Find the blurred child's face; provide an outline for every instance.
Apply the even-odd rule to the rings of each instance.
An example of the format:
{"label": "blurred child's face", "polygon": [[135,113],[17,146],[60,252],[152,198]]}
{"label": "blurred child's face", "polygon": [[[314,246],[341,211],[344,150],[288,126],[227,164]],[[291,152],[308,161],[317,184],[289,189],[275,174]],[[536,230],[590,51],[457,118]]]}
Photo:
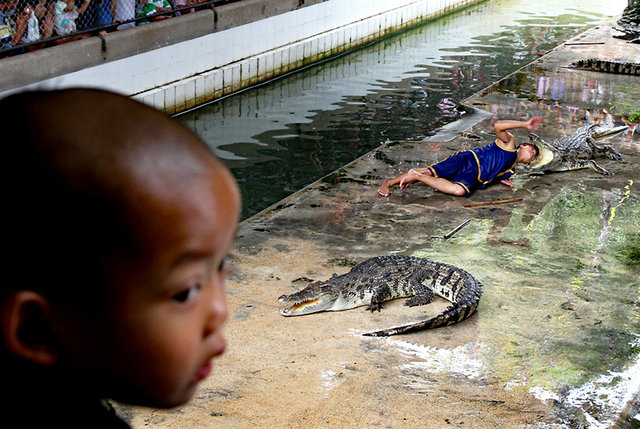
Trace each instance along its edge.
{"label": "blurred child's face", "polygon": [[[222,330],[227,314],[225,283],[228,270],[228,259],[235,237],[240,200],[235,183],[226,170],[212,168],[210,174],[176,187],[152,182],[132,191],[138,194],[139,204],[136,208],[136,241],[139,249],[134,255],[115,262],[114,285],[109,285],[109,295],[104,318],[100,317],[97,326],[75,327],[68,330],[67,343],[73,346],[69,352],[76,364],[84,367],[108,396],[121,401],[157,407],[171,407],[185,403],[193,397],[199,383],[207,377],[212,369],[211,360],[224,352],[226,345]],[[71,318],[65,325],[74,326]]]}

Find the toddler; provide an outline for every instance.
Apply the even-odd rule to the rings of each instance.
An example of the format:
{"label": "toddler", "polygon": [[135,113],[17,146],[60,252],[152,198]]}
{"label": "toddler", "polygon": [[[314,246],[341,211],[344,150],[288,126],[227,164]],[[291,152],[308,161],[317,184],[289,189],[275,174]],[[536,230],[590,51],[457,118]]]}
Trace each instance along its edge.
{"label": "toddler", "polygon": [[123,96],[94,89],[70,89],[57,91],[20,93],[0,100],[0,115],[10,125],[5,157],[9,161],[1,173],[5,184],[5,279],[0,287],[0,318],[2,325],[0,352],[6,396],[2,421],[9,427],[119,428],[128,426],[102,404],[107,397],[126,403],[157,407],[174,407],[188,402],[212,369],[212,360],[224,352],[226,345],[222,330],[227,314],[225,287],[229,255],[235,238],[240,202],[237,186],[229,172],[194,133],[158,111]]}

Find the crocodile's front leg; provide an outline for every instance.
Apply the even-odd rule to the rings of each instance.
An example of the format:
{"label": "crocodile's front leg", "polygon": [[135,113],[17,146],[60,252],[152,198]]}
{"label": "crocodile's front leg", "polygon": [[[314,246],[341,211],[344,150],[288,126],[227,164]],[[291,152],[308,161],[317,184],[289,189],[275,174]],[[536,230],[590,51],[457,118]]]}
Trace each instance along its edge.
{"label": "crocodile's front leg", "polygon": [[382,304],[386,301],[390,300],[392,296],[392,292],[388,282],[378,281],[373,283],[369,287],[371,288],[372,294],[371,300],[369,305],[365,309],[372,312],[379,311],[384,308]]}
{"label": "crocodile's front leg", "polygon": [[598,145],[594,142],[592,145],[593,149],[596,154],[602,154],[608,156],[609,159],[616,160],[622,160],[623,158],[616,149],[611,146],[607,145]]}
{"label": "crocodile's front leg", "polygon": [[592,136],[586,137],[586,141],[589,147],[594,155],[604,155],[608,156],[611,160],[622,160],[622,156],[612,146],[606,145],[598,145],[596,141]]}
{"label": "crocodile's front leg", "polygon": [[580,161],[588,164],[592,169],[603,175],[607,175],[608,176],[613,175],[613,173],[606,169],[600,166],[593,160],[589,160],[585,161]]}
{"label": "crocodile's front leg", "polygon": [[591,159],[580,159],[574,158],[572,159],[568,159],[564,161],[566,166],[565,170],[575,170],[585,168],[590,168],[603,175],[612,175],[612,173],[599,165],[595,161]]}

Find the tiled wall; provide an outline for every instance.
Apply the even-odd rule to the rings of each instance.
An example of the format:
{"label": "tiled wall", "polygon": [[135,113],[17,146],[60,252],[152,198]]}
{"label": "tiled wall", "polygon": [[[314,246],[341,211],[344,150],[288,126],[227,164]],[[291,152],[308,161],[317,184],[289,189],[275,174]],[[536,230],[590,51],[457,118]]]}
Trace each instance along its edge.
{"label": "tiled wall", "polygon": [[[337,54],[447,12],[480,1],[476,0],[429,0],[415,1],[401,0],[389,1],[367,0],[330,0],[320,4],[207,36],[162,50],[178,50],[190,52],[194,55],[174,62],[175,69],[189,69],[198,71],[187,78],[173,81],[173,76],[165,76],[165,80],[173,82],[137,93],[134,97],[168,113],[180,112],[282,74]],[[143,81],[152,82],[156,69],[148,67],[137,76]],[[153,51],[149,56],[161,56],[160,63],[167,63],[164,53]]]}
{"label": "tiled wall", "polygon": [[318,61],[330,57],[456,9],[486,0],[326,0],[326,1],[232,28],[75,71],[11,90],[58,88],[72,86],[97,87],[129,95],[170,114],[177,113]]}

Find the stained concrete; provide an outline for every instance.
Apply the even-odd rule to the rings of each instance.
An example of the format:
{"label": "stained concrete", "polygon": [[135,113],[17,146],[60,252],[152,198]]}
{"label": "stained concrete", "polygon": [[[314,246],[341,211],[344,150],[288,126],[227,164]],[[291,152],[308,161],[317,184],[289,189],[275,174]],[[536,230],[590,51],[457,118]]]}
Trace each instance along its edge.
{"label": "stained concrete", "polygon": [[[500,184],[476,192],[468,199],[444,195],[415,184],[402,191],[395,188],[389,198],[380,198],[375,191],[384,179],[442,159],[454,151],[482,146],[493,140],[492,120],[542,115],[545,120],[538,134],[545,140],[570,135],[583,123],[587,111],[598,120],[605,107],[609,108],[617,125],[629,113],[628,102],[637,110],[640,78],[563,68],[574,59],[593,57],[640,61],[639,48],[612,37],[611,27],[604,25],[584,33],[483,92],[463,101],[467,105],[493,114],[472,116],[464,133],[440,134],[426,142],[390,142],[240,224],[228,289],[230,317],[226,330],[229,348],[190,404],[175,410],[154,410],[118,406],[119,411],[135,428],[218,427],[230,428],[361,427],[510,427],[576,427],[617,418],[627,397],[631,398],[640,378],[637,335],[640,328],[638,277],[640,139],[636,131],[607,141],[621,152],[625,161],[600,160],[615,175],[602,176],[589,169],[531,177],[522,169],[514,178],[514,190]],[[457,325],[385,339],[360,336],[363,331],[391,326],[435,314],[445,306],[445,301],[410,309],[395,301],[378,314],[359,309],[291,318],[281,317],[277,297],[335,273],[344,273],[362,259],[381,254],[419,255],[461,266],[484,283],[484,293],[477,314]],[[622,387],[619,397],[601,405],[602,387]],[[448,240],[429,238],[446,233],[470,217],[471,224]],[[470,208],[464,204],[519,198],[521,202]],[[599,380],[613,372],[619,375],[615,386]],[[527,140],[526,131],[514,130],[517,141]]]}

